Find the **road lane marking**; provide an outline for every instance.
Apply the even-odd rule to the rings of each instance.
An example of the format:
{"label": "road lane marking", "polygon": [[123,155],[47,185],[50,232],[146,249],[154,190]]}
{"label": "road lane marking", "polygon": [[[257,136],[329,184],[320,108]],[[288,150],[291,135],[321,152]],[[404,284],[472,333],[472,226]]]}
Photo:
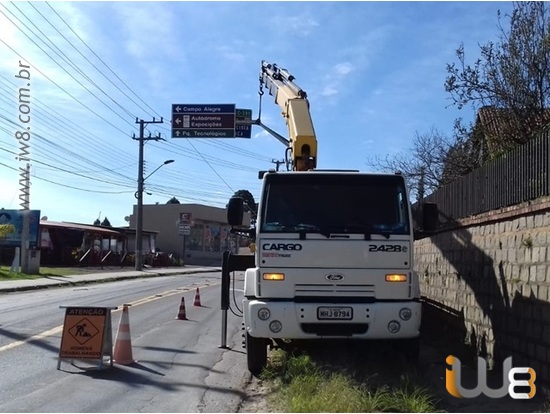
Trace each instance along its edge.
{"label": "road lane marking", "polygon": [[61,325],[33,336],[26,339],[13,342],[4,346],[0,347],[0,352],[11,349],[29,342],[42,339],[62,332],[63,325]]}
{"label": "road lane marking", "polygon": [[[215,282],[199,286],[183,287],[174,289],[158,294],[153,295],[131,302],[126,302],[124,303],[133,306],[138,306],[175,295],[193,291],[198,287],[201,288],[205,288],[218,285],[222,282]],[[6,351],[33,341],[40,340],[61,333],[63,329],[63,325],[60,325],[33,336],[22,340],[15,341],[0,347],[0,352]],[[118,312],[122,310],[123,305],[119,305],[117,310],[113,310],[112,313]]]}

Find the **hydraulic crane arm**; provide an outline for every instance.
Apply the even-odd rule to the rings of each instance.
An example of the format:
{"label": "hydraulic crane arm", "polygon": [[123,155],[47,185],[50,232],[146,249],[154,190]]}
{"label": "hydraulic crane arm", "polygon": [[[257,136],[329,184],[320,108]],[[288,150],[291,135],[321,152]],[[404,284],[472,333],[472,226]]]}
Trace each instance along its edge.
{"label": "hydraulic crane arm", "polygon": [[316,167],[317,157],[317,142],[311,117],[309,110],[309,105],[306,92],[294,83],[294,77],[286,69],[280,68],[275,64],[270,64],[262,60],[262,65],[260,75],[260,85],[265,85],[271,95],[275,97],[275,102],[282,108],[282,114],[286,121],[289,133],[289,147],[292,159],[292,170],[305,171]]}

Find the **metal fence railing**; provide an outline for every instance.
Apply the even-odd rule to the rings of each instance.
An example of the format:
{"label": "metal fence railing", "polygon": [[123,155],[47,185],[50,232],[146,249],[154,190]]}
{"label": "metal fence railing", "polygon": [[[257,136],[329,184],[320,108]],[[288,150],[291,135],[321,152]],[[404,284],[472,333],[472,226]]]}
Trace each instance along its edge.
{"label": "metal fence railing", "polygon": [[[460,219],[492,210],[517,204],[527,201],[550,195],[550,132],[546,131],[536,138],[496,159],[490,161],[481,167],[441,188],[424,198],[423,202],[436,203],[440,212],[448,220]],[[412,210],[417,210],[419,206],[415,203]]]}

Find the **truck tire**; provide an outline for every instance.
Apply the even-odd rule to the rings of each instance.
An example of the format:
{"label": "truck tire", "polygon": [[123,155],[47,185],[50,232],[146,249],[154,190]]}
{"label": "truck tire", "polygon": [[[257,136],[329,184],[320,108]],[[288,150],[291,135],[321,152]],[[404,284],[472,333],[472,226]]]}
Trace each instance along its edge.
{"label": "truck tire", "polygon": [[248,332],[246,334],[246,348],[248,369],[254,376],[258,376],[262,371],[265,367],[267,363],[267,344],[264,338],[257,338],[250,336]]}

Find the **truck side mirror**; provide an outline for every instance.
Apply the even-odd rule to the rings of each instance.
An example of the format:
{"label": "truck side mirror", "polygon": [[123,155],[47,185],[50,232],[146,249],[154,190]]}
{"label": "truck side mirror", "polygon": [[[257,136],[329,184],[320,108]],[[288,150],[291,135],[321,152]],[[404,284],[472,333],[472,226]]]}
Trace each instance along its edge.
{"label": "truck side mirror", "polygon": [[426,232],[433,232],[437,230],[439,219],[439,213],[438,208],[436,203],[424,203],[422,212],[423,224],[423,230]]}
{"label": "truck side mirror", "polygon": [[244,200],[240,197],[231,197],[228,204],[227,209],[227,219],[229,224],[233,226],[238,226],[242,225],[243,218],[244,214]]}

